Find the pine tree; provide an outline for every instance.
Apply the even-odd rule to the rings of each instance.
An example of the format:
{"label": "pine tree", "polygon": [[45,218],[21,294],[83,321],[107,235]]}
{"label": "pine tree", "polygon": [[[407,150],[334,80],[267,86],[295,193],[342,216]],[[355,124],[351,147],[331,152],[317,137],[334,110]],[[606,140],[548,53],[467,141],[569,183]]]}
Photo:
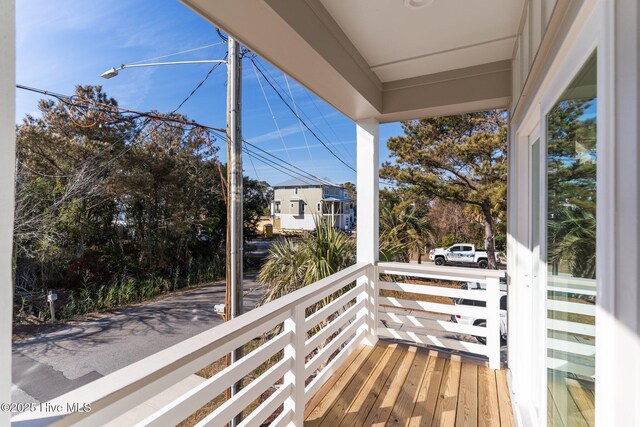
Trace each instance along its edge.
{"label": "pine tree", "polygon": [[465,204],[469,213],[481,217],[484,224],[484,238],[489,260],[489,268],[496,268],[495,247],[495,239],[499,225],[503,227],[506,214],[507,157],[506,118],[505,113],[498,111],[488,111],[448,117],[433,118],[404,122],[402,126],[405,134],[401,136],[390,138],[387,143],[392,161],[384,164],[380,173],[382,177],[413,186],[417,191],[426,196]]}

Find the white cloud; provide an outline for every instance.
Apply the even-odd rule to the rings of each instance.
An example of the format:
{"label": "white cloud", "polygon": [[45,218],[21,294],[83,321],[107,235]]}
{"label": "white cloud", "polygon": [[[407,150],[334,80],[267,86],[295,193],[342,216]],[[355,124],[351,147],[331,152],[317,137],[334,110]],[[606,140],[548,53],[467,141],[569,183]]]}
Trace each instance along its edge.
{"label": "white cloud", "polygon": [[252,143],[258,143],[265,142],[282,138],[300,133],[302,131],[298,125],[294,125],[277,130],[265,133],[254,137],[248,138],[248,141]]}

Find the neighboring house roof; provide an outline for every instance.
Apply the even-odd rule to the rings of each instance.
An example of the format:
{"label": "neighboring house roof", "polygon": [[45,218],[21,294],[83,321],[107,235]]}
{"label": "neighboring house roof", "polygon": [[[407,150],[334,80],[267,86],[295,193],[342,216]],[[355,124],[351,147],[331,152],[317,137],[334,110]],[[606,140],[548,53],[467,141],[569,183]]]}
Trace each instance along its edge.
{"label": "neighboring house roof", "polygon": [[328,197],[322,199],[323,201],[338,202],[349,202],[352,200],[348,198],[336,197]]}
{"label": "neighboring house roof", "polygon": [[330,181],[318,178],[296,177],[280,183],[273,186],[274,188],[283,187],[313,187],[325,185],[335,187],[341,187],[340,185],[332,183]]}

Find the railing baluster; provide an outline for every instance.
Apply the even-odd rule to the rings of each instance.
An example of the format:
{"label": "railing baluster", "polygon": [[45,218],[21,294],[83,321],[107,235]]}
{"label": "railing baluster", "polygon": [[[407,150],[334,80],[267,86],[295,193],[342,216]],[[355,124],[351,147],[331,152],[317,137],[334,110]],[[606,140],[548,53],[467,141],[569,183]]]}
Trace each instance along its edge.
{"label": "railing baluster", "polygon": [[358,301],[365,299],[367,310],[363,310],[358,317],[366,316],[365,325],[363,326],[366,330],[366,335],[364,343],[368,345],[374,345],[378,340],[377,330],[378,324],[378,295],[379,293],[377,267],[376,265],[371,265],[366,271],[364,275],[357,280],[357,286],[363,288],[363,292],[358,297]]}
{"label": "railing baluster", "polygon": [[291,343],[285,347],[284,357],[292,360],[291,368],[285,375],[284,379],[285,385],[291,384],[292,388],[291,394],[285,402],[284,407],[285,412],[291,411],[293,425],[302,426],[304,422],[305,390],[305,343],[306,339],[305,316],[305,308],[303,304],[299,304],[292,308],[291,317],[285,321],[285,329],[293,331]]}
{"label": "railing baluster", "polygon": [[495,277],[487,277],[487,301],[486,305],[487,313],[487,323],[486,321],[487,335],[486,341],[487,347],[487,355],[489,359],[489,367],[492,369],[500,369],[500,310],[500,287],[499,278]]}
{"label": "railing baluster", "polygon": [[[375,303],[376,317],[383,319],[377,331],[379,336],[468,352],[486,356],[492,369],[499,369],[501,364],[500,353],[501,330],[500,302],[501,296],[500,281],[505,275],[504,271],[436,266],[410,263],[388,262],[380,262],[376,267],[376,294],[383,290],[385,296],[377,297]],[[477,284],[477,288],[466,286],[455,287],[441,286],[440,281],[464,283],[469,282]],[[403,282],[386,282],[378,279],[380,274],[405,277]],[[453,323],[449,323],[442,315],[450,315]],[[468,336],[461,338],[452,336],[452,332]],[[469,341],[466,337],[475,337],[479,343]],[[411,279],[422,279],[417,283],[412,283]],[[430,284],[422,284],[424,280],[435,282]],[[414,298],[412,294],[421,295]],[[440,299],[434,300],[434,296]],[[484,327],[478,325],[483,323]]]}

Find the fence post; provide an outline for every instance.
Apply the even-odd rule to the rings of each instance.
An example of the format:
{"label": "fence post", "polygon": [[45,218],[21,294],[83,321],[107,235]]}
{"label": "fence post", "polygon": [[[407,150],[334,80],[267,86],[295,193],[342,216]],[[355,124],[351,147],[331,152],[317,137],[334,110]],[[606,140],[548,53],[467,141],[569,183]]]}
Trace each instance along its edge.
{"label": "fence post", "polygon": [[377,332],[378,316],[378,281],[377,266],[372,263],[367,269],[365,274],[357,280],[357,286],[364,286],[363,292],[358,297],[358,301],[365,299],[366,301],[365,307],[358,315],[358,317],[365,316],[365,323],[362,328],[366,330],[365,337],[363,343],[371,346],[375,345],[378,340]]}
{"label": "fence post", "polygon": [[285,320],[284,325],[285,333],[292,332],[292,337],[290,343],[284,348],[284,358],[291,360],[290,370],[284,375],[284,386],[291,385],[292,389],[291,393],[285,402],[284,407],[285,412],[291,411],[292,417],[292,422],[294,426],[303,426],[304,420],[304,411],[306,402],[305,395],[305,359],[304,348],[306,339],[305,320],[306,314],[304,306],[300,304],[295,306],[292,311],[291,316]]}
{"label": "fence post", "polygon": [[498,277],[487,277],[487,301],[486,305],[487,313],[487,320],[486,327],[487,337],[486,341],[487,355],[489,359],[489,367],[492,369],[500,369],[500,285]]}

